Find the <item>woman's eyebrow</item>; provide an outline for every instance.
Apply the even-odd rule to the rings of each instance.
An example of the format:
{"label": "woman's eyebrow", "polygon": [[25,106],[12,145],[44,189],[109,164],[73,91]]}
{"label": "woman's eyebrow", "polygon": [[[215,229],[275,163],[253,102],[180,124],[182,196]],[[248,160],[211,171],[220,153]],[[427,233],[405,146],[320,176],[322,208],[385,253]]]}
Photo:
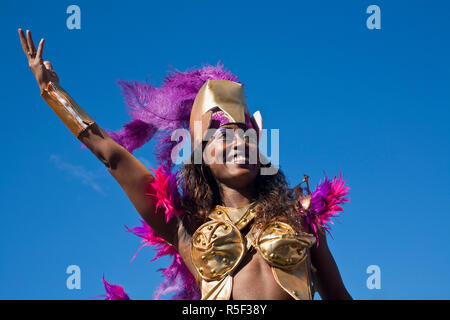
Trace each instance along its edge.
{"label": "woman's eyebrow", "polygon": [[[232,124],[225,124],[216,129],[216,130],[212,136],[211,135],[211,140],[215,138],[219,135],[227,131],[228,130],[232,130],[233,132],[238,129],[240,129],[244,131],[244,132],[249,129],[250,129],[247,125],[239,123],[234,123]],[[238,128],[233,128],[233,124],[234,125],[238,126]]]}
{"label": "woman's eyebrow", "polygon": [[225,124],[221,126],[220,127],[220,128],[224,128],[233,129],[232,127],[233,125],[238,126],[239,130],[240,129],[246,130],[250,128],[245,124],[241,123],[228,123],[230,124]]}
{"label": "woman's eyebrow", "polygon": [[211,139],[213,139],[219,135],[220,134],[224,132],[227,132],[225,131],[230,128],[225,127],[221,127],[217,129],[212,136]]}

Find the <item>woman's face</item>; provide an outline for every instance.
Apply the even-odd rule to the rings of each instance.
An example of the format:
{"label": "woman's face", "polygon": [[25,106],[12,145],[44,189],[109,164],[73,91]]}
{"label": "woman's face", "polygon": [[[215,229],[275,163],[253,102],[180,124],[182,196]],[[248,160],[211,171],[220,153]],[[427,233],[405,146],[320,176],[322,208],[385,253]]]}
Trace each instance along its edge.
{"label": "woman's face", "polygon": [[213,136],[206,145],[203,156],[206,163],[209,167],[216,180],[220,183],[224,184],[231,188],[243,188],[249,186],[253,181],[257,175],[260,167],[259,162],[259,154],[255,130],[244,131],[247,129],[244,125],[236,124],[229,124],[221,127],[215,132]]}

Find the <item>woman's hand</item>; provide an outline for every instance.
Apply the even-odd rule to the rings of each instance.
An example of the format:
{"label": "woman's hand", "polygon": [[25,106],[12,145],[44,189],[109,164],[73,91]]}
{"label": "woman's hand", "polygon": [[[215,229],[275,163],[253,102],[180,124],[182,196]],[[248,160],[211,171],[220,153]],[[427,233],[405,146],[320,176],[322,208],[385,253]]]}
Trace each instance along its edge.
{"label": "woman's hand", "polygon": [[36,50],[31,34],[31,33],[28,29],[25,36],[23,29],[18,29],[20,39],[23,50],[28,60],[29,67],[30,67],[36,79],[41,90],[45,89],[47,85],[50,81],[54,82],[59,83],[59,79],[57,75],[54,71],[50,62],[48,61],[43,61],[42,55],[43,51],[44,39],[40,40],[37,51]]}

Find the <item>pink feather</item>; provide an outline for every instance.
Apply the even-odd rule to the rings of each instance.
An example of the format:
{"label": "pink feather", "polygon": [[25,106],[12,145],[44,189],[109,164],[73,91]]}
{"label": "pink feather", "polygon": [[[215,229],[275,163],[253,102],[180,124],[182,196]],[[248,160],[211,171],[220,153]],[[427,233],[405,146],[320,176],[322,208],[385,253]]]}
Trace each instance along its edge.
{"label": "pink feather", "polygon": [[141,242],[143,244],[134,255],[132,259],[133,260],[139,251],[145,246],[154,246],[157,252],[155,256],[156,257],[149,261],[153,261],[165,256],[169,256],[173,260],[169,267],[161,269],[160,270],[165,278],[156,290],[154,294],[155,299],[161,299],[161,296],[174,291],[177,293],[171,299],[199,299],[200,295],[194,278],[187,268],[177,250],[171,245],[166,242],[154,232],[154,231],[145,221],[141,220],[142,226],[129,229],[128,227],[126,232],[130,232],[142,238]]}
{"label": "pink feather", "polygon": [[118,285],[114,285],[109,283],[104,279],[104,275],[103,274],[102,280],[104,284],[106,293],[106,295],[99,295],[105,297],[105,300],[130,300],[129,296],[126,294],[122,286]]}
{"label": "pink feather", "polygon": [[325,180],[317,185],[315,189],[311,194],[310,206],[305,210],[299,205],[299,211],[306,216],[306,220],[313,230],[317,239],[317,246],[319,245],[318,228],[321,227],[325,229],[331,236],[330,232],[331,228],[330,224],[334,225],[332,219],[338,216],[344,210],[340,205],[350,200],[346,197],[349,193],[349,188],[346,184],[346,180],[342,180],[342,172],[338,178],[335,176],[333,180],[329,180],[325,174]]}
{"label": "pink feather", "polygon": [[159,168],[156,170],[152,168],[151,169],[154,173],[154,180],[150,184],[151,192],[145,194],[153,197],[157,199],[156,209],[163,208],[165,211],[165,217],[166,223],[173,217],[181,215],[182,211],[176,208],[176,203],[179,199],[178,186],[176,174],[169,172],[167,172],[164,168],[162,163]]}

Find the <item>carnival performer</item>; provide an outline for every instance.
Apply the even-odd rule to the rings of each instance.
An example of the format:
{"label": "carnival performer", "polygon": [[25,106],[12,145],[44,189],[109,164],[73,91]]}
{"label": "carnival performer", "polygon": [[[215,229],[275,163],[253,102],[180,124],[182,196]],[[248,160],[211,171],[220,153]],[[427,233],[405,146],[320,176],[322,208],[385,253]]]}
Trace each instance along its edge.
{"label": "carnival performer", "polygon": [[[182,72],[174,71],[167,76],[159,88],[146,83],[119,81],[132,120],[117,132],[102,129],[74,100],[60,85],[59,79],[50,62],[43,60],[44,38],[35,48],[30,31],[18,30],[19,37],[30,67],[38,83],[43,98],[79,141],[97,157],[120,185],[142,218],[142,226],[126,229],[142,238],[143,246],[152,245],[157,251],[155,259],[168,255],[174,260],[163,272],[165,279],[155,292],[156,300],[171,292],[173,299],[236,300],[241,299],[266,300],[288,299],[311,300],[318,291],[322,299],[352,299],[343,283],[337,266],[327,245],[327,235],[333,218],[342,211],[341,204],[347,201],[348,187],[341,177],[326,178],[311,192],[307,175],[295,188],[290,188],[281,170],[269,171],[274,168],[258,150],[262,129],[262,117],[259,111],[250,116],[241,82],[220,64]],[[151,172],[131,154],[152,138],[157,139],[155,154],[160,166]],[[192,156],[182,165],[177,167],[172,156],[184,138],[173,139],[173,133],[180,129],[189,130]],[[121,286],[110,284],[103,278],[108,299],[130,299]]]}

